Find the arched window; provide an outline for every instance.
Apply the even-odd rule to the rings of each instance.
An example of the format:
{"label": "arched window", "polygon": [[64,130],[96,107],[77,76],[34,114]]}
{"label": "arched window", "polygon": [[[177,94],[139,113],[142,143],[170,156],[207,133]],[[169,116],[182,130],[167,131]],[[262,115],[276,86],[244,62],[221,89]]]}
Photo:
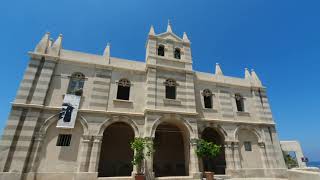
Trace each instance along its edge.
{"label": "arched window", "polygon": [[175,80],[171,79],[167,79],[164,84],[165,84],[166,98],[167,99],[176,99],[176,88],[177,84]]}
{"label": "arched window", "polygon": [[174,55],[175,58],[177,59],[181,59],[181,52],[179,48],[175,48]]}
{"label": "arched window", "polygon": [[159,45],[158,50],[158,56],[164,56],[165,54],[165,49],[164,45]]}
{"label": "arched window", "polygon": [[70,78],[69,86],[68,87],[67,94],[73,94],[79,96],[81,96],[83,92],[83,88],[85,79],[85,77],[82,73],[78,72],[75,73],[74,72]]}
{"label": "arched window", "polygon": [[125,100],[129,100],[130,92],[130,88],[131,84],[129,80],[125,79],[121,79],[118,83],[117,99]]}
{"label": "arched window", "polygon": [[235,99],[238,113],[239,112],[244,112],[244,98],[239,94],[235,94]]}
{"label": "arched window", "polygon": [[202,96],[203,94],[204,106],[206,108],[212,108],[212,93],[209,89],[205,89],[204,91],[203,89]]}

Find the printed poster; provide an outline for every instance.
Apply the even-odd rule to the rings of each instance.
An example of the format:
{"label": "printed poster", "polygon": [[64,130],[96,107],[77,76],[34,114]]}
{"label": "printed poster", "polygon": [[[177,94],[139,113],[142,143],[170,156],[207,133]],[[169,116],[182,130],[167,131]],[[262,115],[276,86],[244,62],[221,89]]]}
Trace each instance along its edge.
{"label": "printed poster", "polygon": [[59,119],[57,124],[57,128],[74,128],[76,119],[81,96],[77,96],[72,94],[66,94],[62,105],[62,109],[60,113],[59,114]]}

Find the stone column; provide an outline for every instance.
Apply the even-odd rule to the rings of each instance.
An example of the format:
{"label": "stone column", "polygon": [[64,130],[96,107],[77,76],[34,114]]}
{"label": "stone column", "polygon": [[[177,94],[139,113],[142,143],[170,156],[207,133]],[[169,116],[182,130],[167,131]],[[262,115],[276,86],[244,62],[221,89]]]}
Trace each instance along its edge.
{"label": "stone column", "polygon": [[239,142],[232,142],[233,156],[234,165],[234,169],[241,169],[240,155],[239,148]]}
{"label": "stone column", "polygon": [[[145,158],[144,167],[146,178],[147,180],[152,179],[154,179],[155,175],[154,177],[153,164],[153,153],[151,153],[150,156],[146,156]],[[153,139],[155,138],[151,137],[146,137],[148,138],[145,138],[147,142],[148,143],[152,143],[153,145]]]}
{"label": "stone column", "polygon": [[100,157],[101,145],[103,136],[93,136],[92,150],[91,151],[89,167],[89,172],[97,172],[98,170],[99,159]]}
{"label": "stone column", "polygon": [[263,142],[259,142],[258,144],[260,148],[261,159],[262,161],[263,168],[267,168],[269,167],[268,163],[268,159],[265,147],[265,143]]}
{"label": "stone column", "polygon": [[78,172],[86,172],[88,171],[88,167],[90,162],[90,156],[91,156],[90,152],[90,148],[92,141],[92,136],[88,135],[83,135],[81,142],[80,160],[79,161]]}
{"label": "stone column", "polygon": [[234,162],[232,150],[232,142],[228,141],[226,141],[224,147],[225,153],[226,169],[226,170],[233,169],[234,169]]}
{"label": "stone column", "polygon": [[39,155],[41,148],[44,137],[44,134],[40,133],[37,133],[35,136],[33,148],[30,162],[29,167],[31,172],[36,172],[38,168],[40,162]]}
{"label": "stone column", "polygon": [[189,176],[193,176],[194,179],[198,179],[202,176],[201,175],[199,168],[199,162],[197,154],[196,155],[197,141],[199,139],[193,138],[195,139],[190,139],[190,150],[189,155],[190,153],[189,168]]}

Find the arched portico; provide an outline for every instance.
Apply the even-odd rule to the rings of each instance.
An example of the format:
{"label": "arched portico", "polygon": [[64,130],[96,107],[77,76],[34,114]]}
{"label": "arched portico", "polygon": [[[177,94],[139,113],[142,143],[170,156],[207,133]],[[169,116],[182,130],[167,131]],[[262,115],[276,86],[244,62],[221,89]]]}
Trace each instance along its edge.
{"label": "arched portico", "polygon": [[189,159],[188,154],[189,145],[188,140],[188,136],[183,130],[179,129],[175,124],[169,123],[164,122],[159,124],[157,128],[155,133],[154,144],[155,151],[153,165],[155,176],[159,177],[162,176],[186,176],[189,174],[188,169],[188,163]]}
{"label": "arched portico", "polygon": [[202,169],[205,171],[212,171],[216,174],[225,174],[226,165],[225,150],[225,146],[224,148],[225,142],[225,138],[223,133],[218,130],[217,129],[217,128],[208,127],[204,129],[201,134],[201,138],[205,140],[221,146],[221,150],[219,154],[214,158],[208,160],[204,159],[202,159]]}
{"label": "arched portico", "polygon": [[130,142],[135,138],[135,133],[131,126],[126,123],[122,122],[117,122],[110,124],[105,128],[103,133],[100,154],[98,170],[98,177],[108,177],[127,176],[131,176],[133,169],[133,167],[131,163],[133,159],[133,152],[130,147]]}
{"label": "arched portico", "polygon": [[[196,128],[186,120],[177,115],[168,115],[155,120],[149,128],[149,136],[153,141],[155,145],[155,152],[154,157],[149,158],[147,161],[147,168],[151,176],[195,176],[193,177],[199,176],[198,159],[195,153],[195,141],[194,141],[197,137]],[[173,154],[179,152],[179,155],[175,156],[174,158],[170,158]]]}

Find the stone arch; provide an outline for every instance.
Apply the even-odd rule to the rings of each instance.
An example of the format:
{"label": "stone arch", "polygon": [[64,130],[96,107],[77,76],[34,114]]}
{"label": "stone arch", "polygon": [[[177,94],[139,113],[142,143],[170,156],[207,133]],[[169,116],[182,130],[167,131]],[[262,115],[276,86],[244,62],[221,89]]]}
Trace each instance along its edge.
{"label": "stone arch", "polygon": [[103,128],[102,142],[100,148],[100,153],[98,171],[98,177],[108,177],[129,176],[132,174],[133,168],[132,162],[134,153],[130,146],[130,142],[134,141],[135,134],[134,130],[131,125],[123,121],[117,121],[107,125]]}
{"label": "stone arch", "polygon": [[[151,125],[150,123],[150,128],[147,134],[146,133],[147,137],[152,137],[154,140],[155,150],[155,154],[153,158],[153,167],[155,176],[183,176],[190,175],[189,170],[192,170],[191,165],[192,163],[191,158],[190,145],[190,140],[198,137],[197,130],[192,127],[192,124],[182,117],[182,116],[174,114],[165,114],[164,116],[158,117]],[[167,139],[164,141],[162,140]]]}
{"label": "stone arch", "polygon": [[261,133],[258,131],[259,130],[253,127],[250,127],[242,125],[240,126],[238,126],[235,130],[233,136],[234,140],[238,140],[239,139],[238,134],[239,130],[246,130],[250,131],[254,134],[255,134],[257,138],[259,143],[263,142],[262,139]]}
{"label": "stone arch", "polygon": [[160,117],[154,121],[154,122],[151,127],[151,131],[150,132],[149,137],[155,137],[155,133],[157,128],[161,123],[166,122],[171,123],[188,132],[188,136],[192,139],[197,137],[194,130],[189,122],[181,117],[177,115],[173,116],[167,117]]}
{"label": "stone arch", "polygon": [[[58,121],[58,117],[59,113],[55,114],[46,119],[42,125],[41,126],[39,132],[39,134],[46,134],[47,131],[50,126],[54,123]],[[88,130],[88,124],[87,120],[83,117],[84,116],[78,115],[78,119],[77,117],[76,121],[79,120],[82,126],[84,132],[83,135],[88,135],[89,131]]]}
{"label": "stone arch", "polygon": [[263,159],[263,154],[261,151],[260,143],[261,141],[261,137],[257,130],[255,128],[245,127],[238,127],[236,131],[236,139],[239,145],[238,151],[239,151],[241,167],[244,168],[263,168],[264,164]]}
{"label": "stone arch", "polygon": [[200,158],[202,159],[201,169],[204,171],[211,171],[215,173],[216,174],[225,174],[226,164],[225,151],[225,147],[224,147],[227,136],[227,134],[221,126],[214,125],[216,126],[207,126],[203,128],[202,127],[201,135],[201,139],[203,139],[207,141],[212,142],[216,144],[221,146],[221,150],[219,154],[218,153],[216,157],[208,159],[204,158]]}
{"label": "stone arch", "polygon": [[223,139],[225,141],[229,139],[229,135],[225,129],[221,126],[219,125],[215,125],[212,124],[208,125],[204,125],[199,128],[199,132],[200,134],[207,128],[211,128],[215,130]]}
{"label": "stone arch", "polygon": [[135,137],[140,137],[139,129],[136,123],[131,119],[125,116],[121,117],[114,117],[110,119],[109,118],[107,119],[100,125],[98,129],[99,129],[98,134],[96,135],[101,136],[102,136],[106,128],[114,123],[118,122],[122,122],[130,126],[134,132],[135,133]]}
{"label": "stone arch", "polygon": [[[55,118],[55,115],[45,121],[41,128],[40,132],[44,135],[44,139],[40,149],[36,156],[39,161],[36,166],[35,169],[40,172],[75,172],[79,162],[81,141],[85,128],[83,120],[80,120],[81,118],[75,122],[74,128],[70,129],[56,128],[54,122],[56,122],[58,118]],[[62,145],[63,144],[58,145],[59,139],[62,136],[66,136],[66,135],[70,136],[69,143]]]}

